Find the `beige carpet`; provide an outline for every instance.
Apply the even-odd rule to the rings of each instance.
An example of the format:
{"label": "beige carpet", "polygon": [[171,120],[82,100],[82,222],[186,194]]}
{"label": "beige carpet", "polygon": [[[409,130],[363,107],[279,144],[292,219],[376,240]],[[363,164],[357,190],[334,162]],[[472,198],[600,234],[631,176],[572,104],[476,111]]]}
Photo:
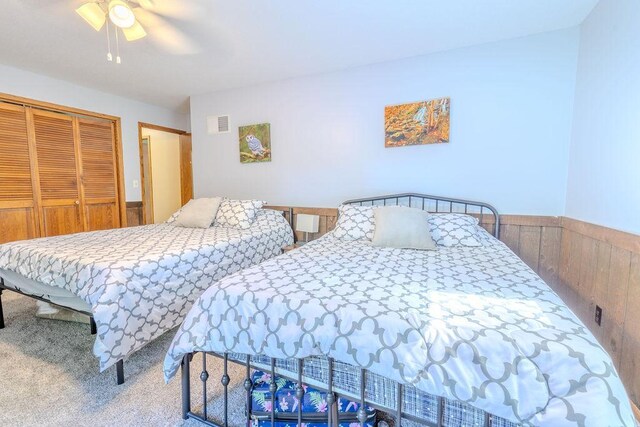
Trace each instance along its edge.
{"label": "beige carpet", "polygon": [[[195,426],[202,425],[192,420],[185,422],[181,419],[180,376],[175,377],[168,385],[164,383],[162,373],[162,360],[174,334],[170,332],[132,355],[124,364],[126,383],[120,386],[115,384],[115,367],[99,374],[97,360],[92,353],[93,338],[88,325],[52,320],[39,319],[34,316],[36,309],[34,300],[6,291],[2,295],[6,327],[0,331],[0,426]],[[230,407],[232,425],[242,425],[244,421],[244,393],[242,386],[244,371],[241,366],[230,364],[233,392]],[[222,413],[220,376],[222,367],[219,359],[208,357],[209,382],[209,410],[215,419]],[[195,368],[192,375],[194,387],[192,399],[197,399],[194,409],[200,408],[202,398],[194,392],[200,390],[199,381],[195,380],[201,371]],[[201,359],[197,357],[195,366],[201,366]]]}

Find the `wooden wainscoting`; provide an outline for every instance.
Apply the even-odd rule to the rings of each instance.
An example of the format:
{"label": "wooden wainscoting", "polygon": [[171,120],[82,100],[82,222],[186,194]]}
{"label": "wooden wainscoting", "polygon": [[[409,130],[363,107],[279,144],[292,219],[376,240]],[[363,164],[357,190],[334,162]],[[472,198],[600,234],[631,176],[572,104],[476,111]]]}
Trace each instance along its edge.
{"label": "wooden wainscoting", "polygon": [[[334,229],[337,220],[338,212],[338,208],[324,208],[302,207],[276,206],[265,206],[265,208],[283,211],[288,221],[289,219],[289,212],[292,211],[294,216],[293,225],[294,223],[294,230],[298,214],[319,215],[319,231],[316,233],[309,233],[309,241],[314,240],[322,236],[328,232]],[[296,241],[305,241],[305,233],[294,231],[295,234]]]}
{"label": "wooden wainscoting", "polygon": [[[633,307],[640,302],[640,236],[568,218],[562,218],[562,235],[560,253],[560,272],[556,290],[565,301],[589,328],[612,357],[631,399],[637,406],[640,402],[640,310]],[[595,313],[596,305],[602,308],[602,319],[599,327],[595,321]]]}
{"label": "wooden wainscoting", "polygon": [[[551,287],[556,282],[560,266],[561,218],[549,216],[507,215],[501,215],[500,239],[532,269],[542,277]],[[494,224],[482,220],[481,225],[490,232],[493,232]],[[485,215],[485,219],[494,219]]]}
{"label": "wooden wainscoting", "polygon": [[141,201],[127,201],[126,204],[126,212],[127,226],[135,226],[144,225],[144,221],[142,203]]}

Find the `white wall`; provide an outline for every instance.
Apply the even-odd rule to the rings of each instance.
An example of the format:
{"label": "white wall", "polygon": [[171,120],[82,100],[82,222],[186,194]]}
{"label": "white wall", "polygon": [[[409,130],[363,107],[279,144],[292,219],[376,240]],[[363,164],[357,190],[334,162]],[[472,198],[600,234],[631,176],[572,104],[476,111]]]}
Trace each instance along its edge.
{"label": "white wall", "polygon": [[[191,97],[191,122],[193,137],[194,184],[196,196],[221,195],[243,198],[262,198],[270,203],[306,206],[335,206],[349,198],[408,191],[488,201],[505,213],[562,215],[564,209],[568,155],[578,46],[578,29],[566,30],[326,74]],[[447,144],[384,149],[384,106],[434,98],[451,96],[451,142]],[[271,122],[272,163],[239,164],[237,125]],[[207,135],[206,116],[231,114],[232,133],[224,135]]]}
{"label": "white wall", "polygon": [[154,223],[160,223],[165,221],[182,206],[181,201],[180,151],[180,137],[176,134],[143,128],[142,132],[143,136],[149,136],[151,151],[152,179]]}
{"label": "white wall", "polygon": [[601,0],[582,25],[577,78],[566,209],[566,216],[640,234],[640,0]]}
{"label": "white wall", "polygon": [[[182,129],[187,129],[188,117],[182,113],[109,94],[12,67],[0,65],[0,92],[69,106],[121,117],[124,168],[126,195],[126,200],[140,200],[141,196],[140,188],[133,188],[133,180],[140,180],[139,164],[138,131],[137,125],[139,121]],[[104,66],[114,66],[106,62]]]}

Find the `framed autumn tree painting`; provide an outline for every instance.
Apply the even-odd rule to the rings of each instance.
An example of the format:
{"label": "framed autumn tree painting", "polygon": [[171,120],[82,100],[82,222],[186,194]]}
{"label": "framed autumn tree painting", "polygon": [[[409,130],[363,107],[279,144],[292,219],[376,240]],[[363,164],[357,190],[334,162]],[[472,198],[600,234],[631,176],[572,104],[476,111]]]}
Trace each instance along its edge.
{"label": "framed autumn tree painting", "polygon": [[449,143],[450,117],[450,98],[446,97],[432,100],[385,107],[385,147],[394,147],[442,143]]}

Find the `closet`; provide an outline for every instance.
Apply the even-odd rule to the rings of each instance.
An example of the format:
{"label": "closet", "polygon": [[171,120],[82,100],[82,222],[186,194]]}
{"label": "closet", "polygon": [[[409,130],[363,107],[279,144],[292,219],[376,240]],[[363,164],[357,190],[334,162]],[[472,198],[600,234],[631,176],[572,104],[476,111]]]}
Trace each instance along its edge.
{"label": "closet", "polygon": [[17,240],[121,227],[125,213],[120,161],[119,118],[62,107],[58,109],[47,103],[45,108],[37,102],[11,102],[4,102],[0,98],[0,243]]}

